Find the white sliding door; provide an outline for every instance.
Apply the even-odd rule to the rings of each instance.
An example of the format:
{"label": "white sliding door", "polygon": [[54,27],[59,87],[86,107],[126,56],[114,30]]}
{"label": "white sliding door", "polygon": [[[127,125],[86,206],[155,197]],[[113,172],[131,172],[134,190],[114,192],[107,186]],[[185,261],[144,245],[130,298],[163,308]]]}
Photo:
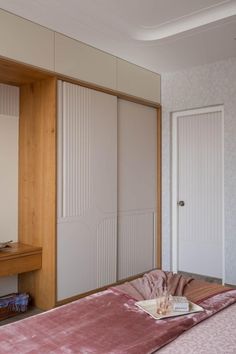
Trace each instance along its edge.
{"label": "white sliding door", "polygon": [[129,276],[152,269],[155,265],[155,223],[156,207],[157,185],[157,113],[156,109],[127,101],[122,100],[118,100],[118,279],[122,279]]}
{"label": "white sliding door", "polygon": [[117,98],[107,94],[67,83],[59,82],[58,94],[59,98],[58,157],[58,227],[57,232],[58,236],[57,243],[58,250],[57,261],[57,271],[58,300],[64,299],[116,281],[117,247]]}

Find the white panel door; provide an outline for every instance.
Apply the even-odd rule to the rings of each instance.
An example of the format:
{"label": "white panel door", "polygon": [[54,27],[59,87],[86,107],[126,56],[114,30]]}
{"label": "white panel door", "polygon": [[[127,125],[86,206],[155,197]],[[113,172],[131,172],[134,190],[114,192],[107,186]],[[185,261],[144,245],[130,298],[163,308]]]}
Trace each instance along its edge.
{"label": "white panel door", "polygon": [[222,278],[223,230],[223,138],[222,110],[212,108],[210,109],[202,110],[186,113],[177,117],[177,170],[178,182],[177,186],[178,216],[178,270],[198,274],[220,278]]}
{"label": "white panel door", "polygon": [[155,225],[157,185],[157,114],[156,109],[123,100],[118,100],[118,279],[122,279],[152,269],[155,265],[154,255],[155,245]]}
{"label": "white panel door", "polygon": [[57,271],[58,301],[116,281],[117,225],[117,98],[113,96],[71,84],[59,82],[58,96],[59,101],[58,154],[58,225],[57,232],[58,236],[57,245],[58,249],[57,264]]}

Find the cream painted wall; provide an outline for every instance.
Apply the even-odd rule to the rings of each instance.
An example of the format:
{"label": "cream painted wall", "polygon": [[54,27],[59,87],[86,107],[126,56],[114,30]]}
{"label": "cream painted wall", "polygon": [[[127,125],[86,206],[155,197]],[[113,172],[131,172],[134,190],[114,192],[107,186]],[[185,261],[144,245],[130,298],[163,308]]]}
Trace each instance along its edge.
{"label": "cream painted wall", "polygon": [[171,156],[170,152],[171,144],[171,112],[194,108],[220,104],[224,104],[224,117],[225,121],[224,132],[224,156],[225,190],[224,194],[225,202],[225,277],[226,283],[236,284],[236,58],[227,60],[172,73],[167,73],[162,75],[162,79],[163,137],[162,155],[163,161],[163,197],[163,269],[171,269],[171,231],[170,208],[171,199],[170,190],[171,172],[170,168],[171,164]]}
{"label": "cream painted wall", "polygon": [[[0,241],[5,241],[10,240],[17,241],[18,237],[18,134],[19,112],[19,89],[15,87],[0,84]],[[8,293],[17,291],[17,278],[16,276],[0,278],[0,296]]]}

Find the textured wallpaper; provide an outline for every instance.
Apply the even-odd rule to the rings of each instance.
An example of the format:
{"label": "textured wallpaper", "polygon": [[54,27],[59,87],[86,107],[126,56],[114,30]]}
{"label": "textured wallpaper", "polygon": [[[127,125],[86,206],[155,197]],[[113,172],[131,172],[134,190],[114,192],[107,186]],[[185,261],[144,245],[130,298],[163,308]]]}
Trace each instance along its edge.
{"label": "textured wallpaper", "polygon": [[225,180],[224,191],[225,215],[225,283],[236,284],[236,57],[231,59],[193,68],[171,73],[162,74],[162,99],[163,139],[162,143],[163,173],[163,247],[163,268],[167,270],[171,268],[171,222],[170,218],[171,194],[170,196],[171,160],[170,150],[171,142],[171,126],[170,118],[172,112],[201,107],[224,104],[224,176]]}

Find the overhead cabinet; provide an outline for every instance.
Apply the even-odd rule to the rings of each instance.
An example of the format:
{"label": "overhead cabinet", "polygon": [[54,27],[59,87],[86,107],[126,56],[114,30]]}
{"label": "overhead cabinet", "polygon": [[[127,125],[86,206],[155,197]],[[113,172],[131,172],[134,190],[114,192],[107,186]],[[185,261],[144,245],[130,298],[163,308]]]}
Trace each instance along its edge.
{"label": "overhead cabinet", "polygon": [[140,67],[124,60],[117,58],[117,91],[123,92],[136,97],[141,97],[146,100],[156,102],[160,102],[160,76],[155,73]]}
{"label": "overhead cabinet", "polygon": [[64,75],[81,80],[81,81],[88,82],[101,86],[115,90],[116,88],[116,58],[113,56],[100,50],[78,41],[58,33],[55,33],[55,71]]}
{"label": "overhead cabinet", "polygon": [[54,32],[46,28],[4,11],[0,9],[0,55],[9,58],[46,69],[52,71],[54,70]]}
{"label": "overhead cabinet", "polygon": [[157,174],[156,168],[157,154],[157,118],[156,109],[121,100],[114,96],[68,83],[60,81],[58,87],[58,212],[57,235],[57,297],[59,301],[115,282],[120,279],[154,268],[155,263],[154,253],[155,239],[156,194]]}
{"label": "overhead cabinet", "polygon": [[76,78],[82,81],[94,84],[103,87],[118,91],[121,93],[136,97],[140,97],[148,101],[155,102],[160,102],[160,76],[157,74],[148,70],[118,58],[100,50],[78,41],[58,33],[55,33],[55,71],[71,78]]}
{"label": "overhead cabinet", "polygon": [[[160,103],[160,75],[156,73],[126,61],[108,53],[84,43],[12,14],[0,9],[0,57],[16,61],[30,65],[32,67],[24,68],[25,73],[31,77],[32,72],[37,68],[43,69],[43,73],[57,76],[64,80],[80,81],[80,85],[90,85],[90,87],[102,89],[107,92],[121,96],[131,96],[135,99],[147,100],[151,104]],[[20,84],[25,83],[25,78],[23,74],[20,79]],[[9,78],[3,82],[10,83]],[[10,63],[7,63],[8,70]],[[14,83],[14,76],[11,82]]]}

